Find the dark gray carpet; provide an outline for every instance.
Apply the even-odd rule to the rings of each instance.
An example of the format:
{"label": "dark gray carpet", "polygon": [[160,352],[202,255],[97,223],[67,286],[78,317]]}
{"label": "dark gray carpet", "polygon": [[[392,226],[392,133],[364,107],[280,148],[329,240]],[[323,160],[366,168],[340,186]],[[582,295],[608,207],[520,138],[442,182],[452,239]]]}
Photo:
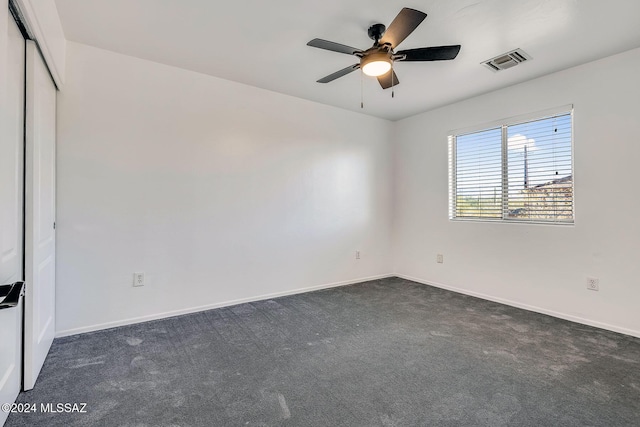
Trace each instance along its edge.
{"label": "dark gray carpet", "polygon": [[467,426],[640,426],[640,339],[588,327],[391,277],[361,284],[230,307],[55,340],[35,389],[19,396],[19,403],[87,402],[87,414],[10,414],[7,426]]}

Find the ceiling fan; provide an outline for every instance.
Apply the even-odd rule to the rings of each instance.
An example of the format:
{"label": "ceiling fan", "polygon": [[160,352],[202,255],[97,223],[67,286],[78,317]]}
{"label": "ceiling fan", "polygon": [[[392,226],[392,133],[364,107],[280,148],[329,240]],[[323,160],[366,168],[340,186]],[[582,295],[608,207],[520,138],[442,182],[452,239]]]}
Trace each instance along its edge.
{"label": "ceiling fan", "polygon": [[375,42],[371,48],[362,50],[341,44],[316,38],[306,44],[309,46],[360,57],[360,62],[333,73],[318,80],[317,83],[327,83],[361,68],[364,74],[376,77],[383,89],[398,85],[399,81],[392,67],[393,63],[399,61],[428,61],[451,60],[458,55],[461,45],[416,48],[395,52],[396,47],[411,34],[426,17],[426,13],[409,8],[403,8],[387,29],[383,24],[375,24],[368,28],[368,35]]}

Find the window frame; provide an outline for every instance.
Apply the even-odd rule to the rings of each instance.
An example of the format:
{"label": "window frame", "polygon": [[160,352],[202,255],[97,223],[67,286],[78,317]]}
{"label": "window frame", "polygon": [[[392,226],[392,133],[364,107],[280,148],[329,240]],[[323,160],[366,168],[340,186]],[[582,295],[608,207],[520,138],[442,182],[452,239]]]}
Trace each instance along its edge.
{"label": "window frame", "polygon": [[[559,107],[552,108],[537,112],[524,114],[500,120],[455,130],[448,132],[448,155],[449,191],[448,216],[450,221],[463,222],[517,223],[522,224],[554,225],[571,226],[575,225],[576,215],[575,208],[576,204],[574,154],[574,108],[573,103]],[[508,128],[512,126],[546,119],[562,115],[570,115],[571,136],[570,140],[571,148],[572,203],[572,219],[534,220],[509,217],[506,213],[508,209]],[[501,202],[502,206],[500,218],[480,217],[456,217],[457,205],[457,181],[456,158],[457,150],[456,137],[501,128],[501,173],[502,177],[501,188]]]}

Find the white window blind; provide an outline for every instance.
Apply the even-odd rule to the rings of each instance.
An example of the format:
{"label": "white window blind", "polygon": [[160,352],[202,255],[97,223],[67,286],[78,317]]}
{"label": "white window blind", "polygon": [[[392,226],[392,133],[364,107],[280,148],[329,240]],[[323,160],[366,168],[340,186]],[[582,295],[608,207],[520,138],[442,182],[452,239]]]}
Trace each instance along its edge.
{"label": "white window blind", "polygon": [[478,218],[502,218],[502,159],[501,128],[495,128],[456,137],[455,176],[456,188],[455,217]]}
{"label": "white window blind", "polygon": [[537,119],[502,125],[474,132],[454,134],[449,137],[450,175],[450,198],[449,215],[451,219],[469,219],[564,223],[572,223],[574,216],[572,154],[572,112],[564,112]]}

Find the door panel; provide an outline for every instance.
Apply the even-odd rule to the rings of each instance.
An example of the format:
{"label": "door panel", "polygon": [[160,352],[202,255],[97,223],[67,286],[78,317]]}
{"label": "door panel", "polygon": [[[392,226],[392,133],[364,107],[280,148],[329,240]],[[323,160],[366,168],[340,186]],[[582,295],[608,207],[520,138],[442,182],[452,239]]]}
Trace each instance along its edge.
{"label": "door panel", "polygon": [[1,232],[0,267],[0,284],[12,283],[21,279],[22,271],[22,199],[23,187],[22,183],[23,145],[23,122],[24,66],[24,40],[16,24],[6,9],[1,14],[3,37],[0,37],[0,57],[1,99],[0,130],[1,134],[0,171],[1,182],[0,191]]}
{"label": "door panel", "polygon": [[26,111],[26,182],[25,273],[27,285],[25,316],[25,342],[24,389],[29,390],[33,387],[53,340],[55,332],[55,160],[55,147],[56,89],[36,46],[32,41],[27,41],[26,68],[27,84]]}
{"label": "door panel", "polygon": [[[0,285],[9,284],[22,279],[23,201],[23,161],[24,91],[24,58],[25,42],[17,26],[7,9],[5,1],[0,8]],[[14,402],[20,390],[22,375],[21,371],[22,349],[22,306],[0,310],[0,403]],[[4,423],[8,414],[0,410],[0,426]]]}

